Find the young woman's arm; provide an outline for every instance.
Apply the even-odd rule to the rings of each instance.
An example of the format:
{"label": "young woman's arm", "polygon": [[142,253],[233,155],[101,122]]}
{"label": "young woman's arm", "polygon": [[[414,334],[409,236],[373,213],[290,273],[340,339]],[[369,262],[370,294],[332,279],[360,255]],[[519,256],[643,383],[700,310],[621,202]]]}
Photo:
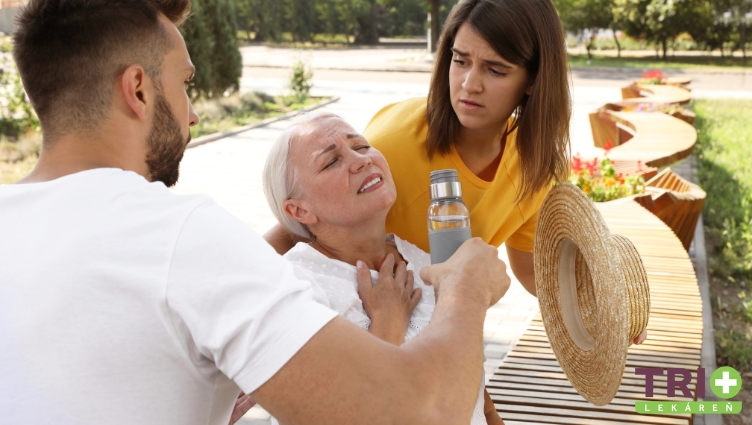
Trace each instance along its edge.
{"label": "young woman's arm", "polygon": [[520,251],[507,245],[507,250],[510,266],[515,276],[529,293],[536,296],[535,272],[534,267],[534,257],[533,253]]}
{"label": "young woman's arm", "polygon": [[504,425],[504,423],[497,411],[494,404],[492,399],[491,399],[487,389],[484,389],[484,414],[488,425]]}
{"label": "young woman's arm", "polygon": [[278,254],[283,255],[295,246],[299,242],[311,242],[311,240],[303,238],[297,235],[290,233],[281,225],[277,223],[263,235],[263,238],[276,250]]}

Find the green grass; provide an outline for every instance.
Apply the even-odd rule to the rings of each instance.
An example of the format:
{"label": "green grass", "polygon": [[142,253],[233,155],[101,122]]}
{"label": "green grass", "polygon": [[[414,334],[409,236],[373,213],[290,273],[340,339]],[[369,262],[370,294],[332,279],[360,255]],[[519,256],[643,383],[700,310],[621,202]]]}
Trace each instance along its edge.
{"label": "green grass", "polygon": [[663,61],[652,56],[648,57],[624,57],[620,58],[605,56],[594,54],[592,59],[588,59],[586,54],[580,55],[570,55],[570,65],[573,67],[612,67],[646,69],[739,69],[752,70],[752,57],[748,58],[745,66],[742,59],[737,57],[727,57],[723,58],[714,56],[690,56],[670,57]]}
{"label": "green grass", "polygon": [[752,156],[752,100],[726,100],[696,100],[693,105],[697,118],[695,122],[698,132],[698,141],[695,149],[698,181],[707,194],[703,212],[711,282],[717,357],[719,365],[727,365],[740,370],[752,371],[752,295],[748,292],[752,281],[752,169],[747,162]]}
{"label": "green grass", "polygon": [[696,125],[698,132],[698,141],[695,153],[698,160],[698,175],[699,183],[707,193],[704,209],[704,220],[708,237],[714,252],[710,266],[713,274],[724,278],[730,276],[736,280],[752,281],[752,169],[748,162],[752,154],[752,100],[699,100],[694,102],[694,108],[697,115]]}
{"label": "green grass", "polygon": [[300,100],[292,96],[278,96],[274,97],[261,93],[250,93],[242,96],[235,95],[219,99],[203,100],[194,103],[194,107],[201,120],[199,124],[191,128],[191,136],[195,138],[214,133],[228,131],[238,127],[256,123],[266,119],[304,108],[320,102],[320,98],[308,98]]}
{"label": "green grass", "polygon": [[[349,47],[354,41],[354,37],[343,34],[313,34],[312,41],[294,41],[291,33],[281,33],[279,40],[264,40],[264,42],[273,47],[282,47],[302,49],[329,48],[342,48]],[[252,32],[248,32],[240,29],[237,33],[238,41],[242,44],[254,39],[256,35]]]}

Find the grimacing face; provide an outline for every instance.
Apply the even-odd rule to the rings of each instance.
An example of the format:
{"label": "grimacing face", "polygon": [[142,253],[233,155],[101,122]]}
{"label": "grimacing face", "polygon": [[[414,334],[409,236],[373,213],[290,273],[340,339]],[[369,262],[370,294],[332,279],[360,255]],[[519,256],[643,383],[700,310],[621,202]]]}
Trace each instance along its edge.
{"label": "grimacing face", "polygon": [[297,179],[302,188],[302,196],[285,201],[285,211],[300,222],[310,227],[320,223],[344,227],[352,227],[374,218],[385,218],[396,198],[396,190],[389,167],[383,155],[369,144],[367,140],[343,120],[337,117],[325,117],[304,125],[292,142],[289,155],[290,167],[297,172]]}
{"label": "grimacing face", "polygon": [[450,95],[452,106],[463,127],[473,130],[501,129],[514,110],[520,103],[524,95],[532,93],[532,85],[529,81],[525,68],[511,63],[500,56],[473,27],[465,23],[457,31],[452,49],[453,55],[449,71]]}

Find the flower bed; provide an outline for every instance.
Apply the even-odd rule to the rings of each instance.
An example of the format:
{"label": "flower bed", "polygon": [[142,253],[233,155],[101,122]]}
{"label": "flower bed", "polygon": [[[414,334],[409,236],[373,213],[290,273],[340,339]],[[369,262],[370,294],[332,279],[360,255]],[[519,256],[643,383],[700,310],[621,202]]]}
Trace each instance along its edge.
{"label": "flower bed", "polygon": [[[571,171],[569,181],[577,186],[595,202],[604,202],[644,193],[645,189],[645,181],[642,174],[642,163],[637,163],[637,173],[633,175],[627,175],[617,172],[613,162],[606,157],[601,160],[597,158],[589,161],[582,160],[579,155],[575,155],[570,163]],[[605,147],[607,154],[611,147],[610,140]]]}
{"label": "flower bed", "polygon": [[658,70],[652,70],[642,74],[642,79],[637,83],[648,85],[655,85],[666,84],[667,80],[662,71]]}

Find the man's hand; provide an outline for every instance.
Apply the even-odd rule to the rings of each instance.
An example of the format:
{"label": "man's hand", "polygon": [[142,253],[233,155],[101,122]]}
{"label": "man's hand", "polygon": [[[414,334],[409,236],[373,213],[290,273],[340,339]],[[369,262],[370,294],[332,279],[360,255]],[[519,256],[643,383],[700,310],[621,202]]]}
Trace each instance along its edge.
{"label": "man's hand", "polygon": [[250,395],[241,392],[235,404],[230,420],[229,425],[233,425],[235,423],[247,413],[256,403]]}
{"label": "man's hand", "polygon": [[369,331],[381,339],[399,345],[403,343],[409,320],[422,295],[422,288],[413,289],[414,278],[412,272],[406,270],[406,263],[401,261],[395,266],[395,260],[393,254],[388,254],[381,267],[377,284],[371,284],[371,277],[369,269],[362,261],[358,261],[357,266],[358,291],[365,311],[372,321]]}
{"label": "man's hand", "polygon": [[[420,276],[425,283],[433,285],[436,292],[445,293],[452,289],[445,286],[453,286],[462,282],[461,292],[480,298],[488,308],[495,304],[506,292],[511,284],[511,280],[506,271],[506,264],[498,258],[498,252],[497,248],[487,244],[479,238],[472,238],[464,243],[446,262],[421,269]],[[456,278],[447,279],[451,276]]]}

